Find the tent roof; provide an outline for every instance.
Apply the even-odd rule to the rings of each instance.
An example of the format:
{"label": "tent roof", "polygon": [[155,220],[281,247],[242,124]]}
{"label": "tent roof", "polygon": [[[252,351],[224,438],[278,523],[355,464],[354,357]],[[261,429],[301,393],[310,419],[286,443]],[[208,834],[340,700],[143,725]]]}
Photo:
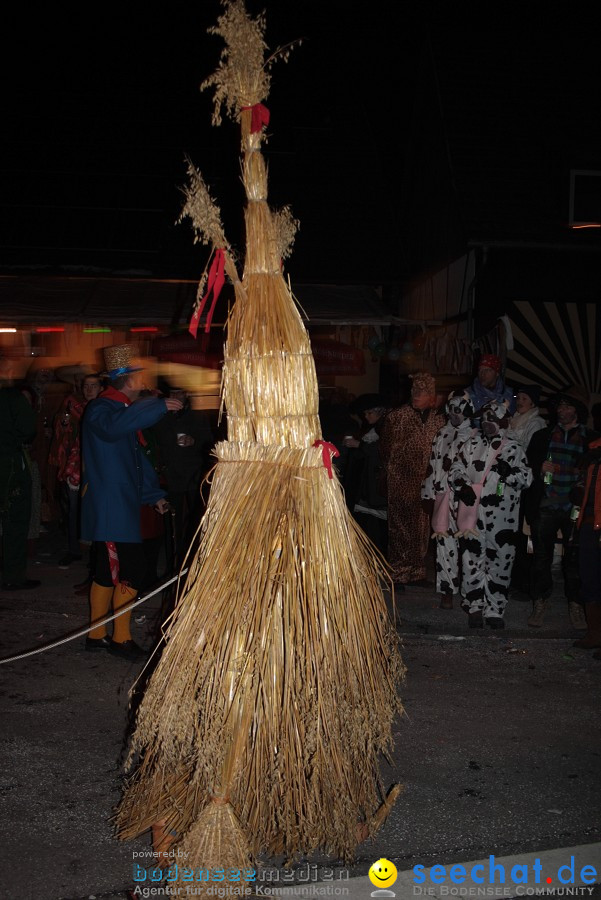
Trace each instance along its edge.
{"label": "tent roof", "polygon": [[[73,273],[68,275],[16,275],[0,274],[0,320],[8,322],[38,323],[64,321],[94,323],[138,322],[142,324],[181,324],[189,319],[196,298],[197,282],[183,279],[160,279],[144,277],[93,276]],[[368,285],[300,284],[292,286],[293,293],[309,321],[328,322],[384,322],[388,320],[387,310],[376,288]],[[231,287],[225,287],[214,315],[215,325],[224,323],[228,307],[233,300]]]}

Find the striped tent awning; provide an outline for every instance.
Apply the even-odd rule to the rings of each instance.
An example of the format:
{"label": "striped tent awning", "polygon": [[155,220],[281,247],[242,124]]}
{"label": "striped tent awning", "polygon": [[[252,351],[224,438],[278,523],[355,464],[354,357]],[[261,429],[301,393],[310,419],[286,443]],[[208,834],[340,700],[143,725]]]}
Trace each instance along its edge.
{"label": "striped tent awning", "polygon": [[572,384],[582,385],[589,392],[592,405],[601,400],[601,311],[596,303],[539,302],[513,301],[507,310],[512,334],[507,350],[505,378],[508,383],[516,387],[526,383],[537,383],[542,387],[545,398]]}

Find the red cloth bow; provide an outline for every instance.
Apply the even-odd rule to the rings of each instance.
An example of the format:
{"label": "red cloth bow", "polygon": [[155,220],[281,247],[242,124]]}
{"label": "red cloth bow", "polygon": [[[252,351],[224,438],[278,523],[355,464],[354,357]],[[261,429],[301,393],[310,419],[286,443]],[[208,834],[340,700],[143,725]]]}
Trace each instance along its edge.
{"label": "red cloth bow", "polygon": [[199,320],[209,296],[212,292],[213,296],[213,300],[207,315],[205,326],[205,333],[209,333],[212,319],[217,300],[225,281],[224,265],[225,261],[225,254],[223,249],[217,249],[210,267],[206,292],[194,312],[189,325],[189,332],[195,339],[197,335]]}
{"label": "red cloth bow", "polygon": [[242,110],[251,110],[251,134],[261,131],[263,125],[268,126],[270,119],[270,111],[262,103],[258,103],[251,106],[242,107]]}
{"label": "red cloth bow", "polygon": [[322,446],[322,456],[323,464],[327,470],[329,478],[333,479],[332,464],[332,459],[340,455],[335,445],[329,442],[321,440],[316,440],[312,446],[317,447]]}

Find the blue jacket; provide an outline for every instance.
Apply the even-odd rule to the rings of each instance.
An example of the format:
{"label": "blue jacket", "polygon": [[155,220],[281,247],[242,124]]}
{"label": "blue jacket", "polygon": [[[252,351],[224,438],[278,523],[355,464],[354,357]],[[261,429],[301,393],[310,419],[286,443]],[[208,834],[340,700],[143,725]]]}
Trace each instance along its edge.
{"label": "blue jacket", "polygon": [[466,392],[470,398],[476,414],[476,419],[479,418],[478,413],[482,406],[491,401],[495,400],[501,403],[507,402],[509,414],[512,415],[515,411],[515,398],[511,389],[506,387],[502,378],[498,376],[494,389],[490,389],[484,388],[476,376],[471,386],[466,389]]}
{"label": "blue jacket", "polygon": [[142,504],[153,505],[166,494],[159,486],[157,474],[141,449],[136,432],[157,423],[167,411],[164,399],[150,397],[138,400],[128,406],[123,402],[101,396],[87,405],[82,420],[81,538],[90,541],[141,542],[140,513]]}

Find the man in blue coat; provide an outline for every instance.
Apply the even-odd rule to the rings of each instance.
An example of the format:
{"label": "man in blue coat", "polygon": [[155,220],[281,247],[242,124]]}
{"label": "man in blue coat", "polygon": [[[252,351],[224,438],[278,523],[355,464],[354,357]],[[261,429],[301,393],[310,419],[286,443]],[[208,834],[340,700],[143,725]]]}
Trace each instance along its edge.
{"label": "man in blue coat", "polygon": [[[136,598],[139,586],[143,581],[146,565],[141,533],[140,516],[142,505],[149,504],[163,514],[168,508],[164,491],[160,488],[157,475],[142,449],[144,441],[142,430],[155,424],[169,411],[179,411],[182,407],[181,401],[173,398],[138,397],[145,386],[144,371],[134,358],[132,344],[104,348],[104,358],[111,384],[97,399],[88,404],[82,419],[81,539],[96,542],[96,566],[90,591],[91,623],[106,617],[111,609],[115,612]],[[108,637],[105,625],[92,628],[86,640],[87,650],[105,650],[132,661],[147,655],[132,639],[130,629],[131,611],[115,618],[112,638]]]}
{"label": "man in blue coat", "polygon": [[501,374],[502,364],[500,357],[493,354],[482,354],[479,359],[477,375],[471,386],[465,388],[475,411],[474,423],[479,426],[479,410],[490,402],[496,401],[506,405],[511,416],[515,411],[515,398],[511,389],[506,386]]}

